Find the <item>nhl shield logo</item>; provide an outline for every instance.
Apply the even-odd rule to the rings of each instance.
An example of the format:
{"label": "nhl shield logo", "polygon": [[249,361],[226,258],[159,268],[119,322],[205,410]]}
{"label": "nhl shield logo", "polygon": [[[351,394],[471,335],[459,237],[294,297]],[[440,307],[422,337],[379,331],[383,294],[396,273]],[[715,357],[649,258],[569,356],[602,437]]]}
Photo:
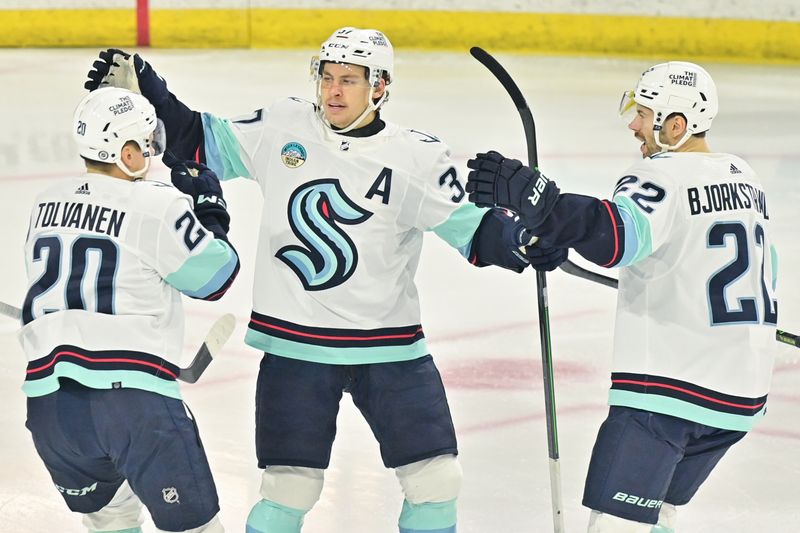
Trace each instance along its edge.
{"label": "nhl shield logo", "polygon": [[177,489],[173,487],[162,488],[162,494],[163,498],[166,503],[171,504],[179,503],[179,495]]}
{"label": "nhl shield logo", "polygon": [[305,163],[307,156],[306,150],[300,143],[294,142],[290,142],[283,146],[281,153],[281,159],[286,166],[290,168],[297,168],[301,166]]}

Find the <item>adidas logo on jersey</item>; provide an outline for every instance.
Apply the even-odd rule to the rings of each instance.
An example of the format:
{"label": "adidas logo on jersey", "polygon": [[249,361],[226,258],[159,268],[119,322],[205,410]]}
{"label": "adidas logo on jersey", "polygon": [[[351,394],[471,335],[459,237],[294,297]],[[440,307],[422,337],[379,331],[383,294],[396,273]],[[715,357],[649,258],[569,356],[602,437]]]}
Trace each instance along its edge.
{"label": "adidas logo on jersey", "polygon": [[733,174],[740,174],[743,172],[737,168],[734,164],[731,164],[730,167],[730,173]]}
{"label": "adidas logo on jersey", "polygon": [[85,194],[87,195],[91,194],[89,190],[88,183],[85,183],[76,189],[75,194]]}

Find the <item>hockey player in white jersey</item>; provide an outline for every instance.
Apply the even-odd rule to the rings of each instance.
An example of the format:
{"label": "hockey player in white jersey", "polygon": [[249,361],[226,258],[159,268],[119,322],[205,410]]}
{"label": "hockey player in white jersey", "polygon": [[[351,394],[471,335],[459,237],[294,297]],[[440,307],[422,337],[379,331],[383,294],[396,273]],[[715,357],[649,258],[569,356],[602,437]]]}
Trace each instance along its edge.
{"label": "hockey player in white jersey", "polygon": [[223,295],[238,272],[239,259],[226,237],[229,221],[218,179],[208,168],[196,167],[200,174],[193,178],[184,165],[173,171],[175,187],[145,180],[152,159],[164,149],[165,133],[152,105],[142,96],[123,89],[107,88],[90,93],[77,107],[71,127],[88,172],[56,182],[38,195],[31,214],[25,252],[29,286],[23,306],[19,339],[29,360],[23,390],[28,397],[27,427],[55,485],[72,511],[83,514],[83,523],[91,533],[117,532],[140,533],[142,503],[146,506],[159,532],[221,533],[217,493],[195,422],[182,400],[177,378],[184,334],[181,294],[212,301]]}
{"label": "hockey player in white jersey", "polygon": [[335,433],[336,418],[343,391],[348,391],[375,433],[385,466],[394,468],[405,495],[399,526],[401,532],[455,532],[457,498],[461,482],[454,428],[441,379],[425,344],[414,277],[425,231],[432,231],[477,265],[494,264],[520,271],[531,261],[552,269],[565,258],[565,250],[528,249],[521,255],[516,247],[529,241],[522,225],[499,210],[487,211],[469,203],[448,149],[437,137],[384,121],[379,115],[394,75],[392,46],[386,36],[375,30],[340,28],[325,42],[311,64],[317,92],[316,103],[294,98],[280,100],[270,107],[231,121],[191,111],[167,91],[166,84],[141,57],[114,50],[103,52],[89,75],[88,89],[107,84],[130,86],[149,98],[165,122],[171,149],[184,156],[197,153],[225,179],[242,176],[259,182],[264,198],[254,290],[253,312],[245,342],[265,353],[257,381],[256,430],[258,466],[264,469],[259,500],[246,521],[248,533],[295,533],[301,531],[303,517],[319,499]]}
{"label": "hockey player in white jersey", "polygon": [[544,246],[570,247],[597,265],[620,268],[609,416],[600,428],[588,472],[583,503],[592,509],[589,531],[623,533],[674,532],[676,507],[687,503],[730,446],[742,438],[764,414],[773,365],[773,344],[777,317],[776,283],[777,257],[769,232],[770,218],[764,189],[752,168],[738,156],[711,152],[705,138],[718,109],[717,89],[709,74],[698,65],[682,62],[657,64],[643,73],[634,90],[625,93],[620,111],[633,113],[628,126],[640,142],[643,161],[628,169],[618,181],[611,201],[571,194],[559,194],[557,186],[537,171],[492,151],[470,160],[467,190],[478,205],[505,207],[517,213]]}

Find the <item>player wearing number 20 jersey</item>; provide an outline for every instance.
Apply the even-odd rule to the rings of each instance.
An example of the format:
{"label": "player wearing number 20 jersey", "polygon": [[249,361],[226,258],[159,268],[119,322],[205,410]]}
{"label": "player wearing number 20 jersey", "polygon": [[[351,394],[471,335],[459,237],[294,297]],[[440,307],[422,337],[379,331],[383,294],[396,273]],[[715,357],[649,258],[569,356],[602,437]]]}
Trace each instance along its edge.
{"label": "player wearing number 20 jersey", "polygon": [[[30,362],[23,390],[30,396],[42,396],[58,388],[58,377],[69,377],[91,388],[132,387],[180,398],[180,392],[175,378],[182,351],[184,334],[181,293],[197,298],[212,299],[225,289],[238,266],[238,256],[228,244],[203,226],[193,212],[191,199],[171,186],[151,181],[126,181],[92,173],[62,181],[39,194],[32,210],[26,249],[26,264],[31,284],[24,303],[20,339]],[[125,351],[118,349],[123,338]]]}

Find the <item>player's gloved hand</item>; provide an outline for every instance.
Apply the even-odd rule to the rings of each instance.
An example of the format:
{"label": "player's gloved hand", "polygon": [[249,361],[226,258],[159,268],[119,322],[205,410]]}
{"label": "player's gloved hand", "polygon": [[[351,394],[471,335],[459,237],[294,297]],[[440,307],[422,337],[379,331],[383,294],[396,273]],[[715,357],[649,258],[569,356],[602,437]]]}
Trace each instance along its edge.
{"label": "player's gloved hand", "polygon": [[567,260],[568,256],[568,249],[564,248],[544,248],[534,245],[525,247],[525,257],[533,268],[538,271],[548,272],[554,270]]}
{"label": "player's gloved hand", "polygon": [[103,87],[115,87],[127,89],[142,95],[146,98],[156,107],[170,96],[165,80],[156,73],[149,64],[137,54],[132,55],[118,49],[109,49],[99,53],[99,59],[93,63],[93,67],[87,74],[89,80],[85,82],[85,88],[91,91]]}
{"label": "player's gloved hand", "polygon": [[219,180],[215,173],[205,165],[191,161],[186,161],[185,163],[174,166],[171,173],[171,181],[178,190],[192,197],[193,201],[195,214],[204,225],[210,229],[215,220],[226,235],[229,229],[230,218]]}
{"label": "player's gloved hand", "polygon": [[536,169],[532,169],[523,165],[519,160],[506,158],[494,150],[489,152],[477,154],[475,158],[468,161],[467,166],[473,170],[469,172],[466,190],[469,194],[469,200],[481,207],[497,206],[508,209],[518,214],[526,227],[533,229],[540,225],[554,207],[559,195],[559,188]]}

